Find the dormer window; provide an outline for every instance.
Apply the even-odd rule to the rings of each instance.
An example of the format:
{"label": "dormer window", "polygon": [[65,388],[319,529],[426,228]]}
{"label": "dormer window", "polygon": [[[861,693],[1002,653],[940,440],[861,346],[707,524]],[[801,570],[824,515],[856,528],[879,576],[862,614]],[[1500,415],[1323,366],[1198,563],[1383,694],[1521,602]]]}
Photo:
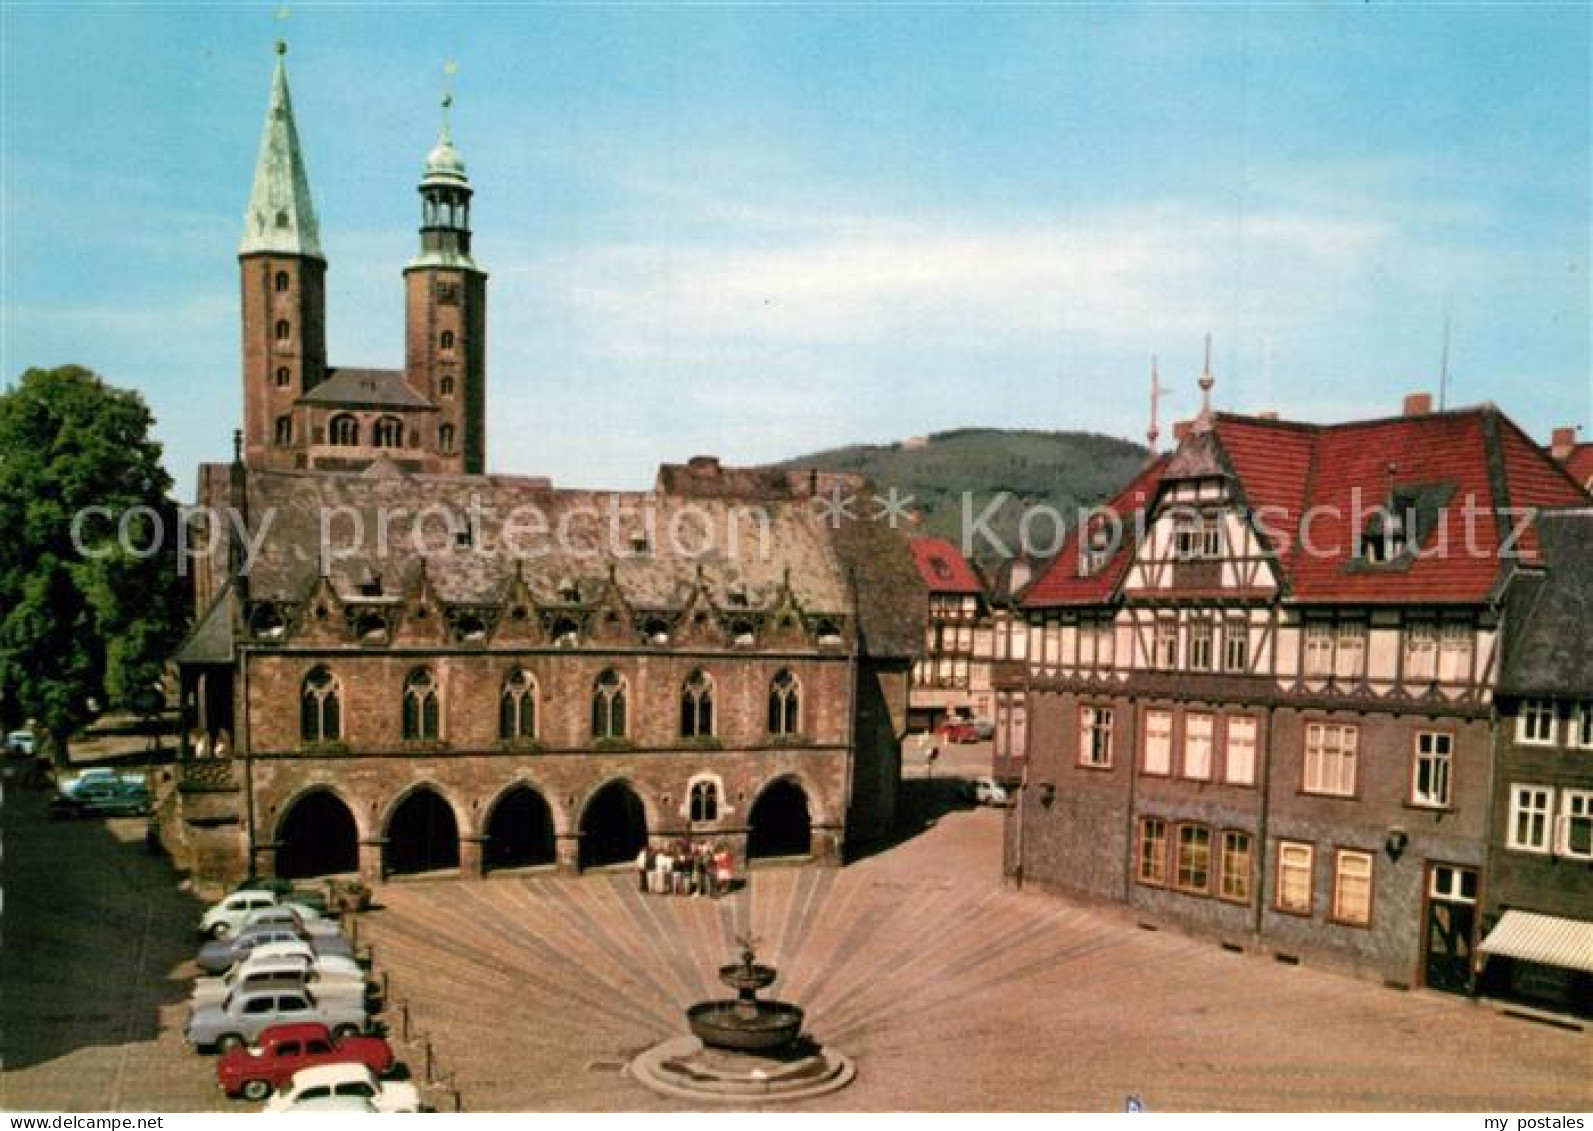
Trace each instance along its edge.
{"label": "dormer window", "polygon": [[1221,556],[1221,529],[1218,515],[1193,512],[1180,512],[1175,516],[1174,535],[1175,556],[1182,561],[1213,560]]}
{"label": "dormer window", "polygon": [[1384,564],[1396,561],[1405,556],[1409,547],[1409,534],[1406,516],[1396,509],[1374,513],[1361,540],[1361,556],[1368,564]]}

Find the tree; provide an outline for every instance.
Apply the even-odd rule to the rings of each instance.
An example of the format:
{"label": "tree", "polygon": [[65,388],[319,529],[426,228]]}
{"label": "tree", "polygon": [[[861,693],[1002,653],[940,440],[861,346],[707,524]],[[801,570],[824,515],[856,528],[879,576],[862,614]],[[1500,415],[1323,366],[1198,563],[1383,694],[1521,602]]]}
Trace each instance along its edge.
{"label": "tree", "polygon": [[170,498],[171,480],[160,464],[161,448],[150,436],[152,416],[138,393],[112,388],[87,368],[68,366],[47,370],[29,369],[14,387],[0,394],[0,682],[14,708],[34,720],[56,764],[65,763],[68,739],[102,706],[113,705],[144,711],[184,627],[183,603],[174,536],[177,511]]}

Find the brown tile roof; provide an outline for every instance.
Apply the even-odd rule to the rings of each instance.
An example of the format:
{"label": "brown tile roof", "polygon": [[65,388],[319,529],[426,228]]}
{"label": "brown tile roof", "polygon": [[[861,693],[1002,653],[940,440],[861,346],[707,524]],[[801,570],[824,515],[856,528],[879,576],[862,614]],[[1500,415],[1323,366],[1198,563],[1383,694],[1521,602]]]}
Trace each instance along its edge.
{"label": "brown tile roof", "polygon": [[343,407],[427,409],[436,407],[408,384],[402,371],[377,369],[334,368],[327,370],[327,378],[298,398],[299,403]]}

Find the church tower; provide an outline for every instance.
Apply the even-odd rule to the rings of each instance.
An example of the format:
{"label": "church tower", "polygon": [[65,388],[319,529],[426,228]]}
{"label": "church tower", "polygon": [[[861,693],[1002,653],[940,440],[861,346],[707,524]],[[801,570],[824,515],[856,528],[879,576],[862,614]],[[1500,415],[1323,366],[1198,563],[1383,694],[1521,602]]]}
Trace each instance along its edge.
{"label": "church tower", "polygon": [[473,193],[462,159],[452,143],[448,117],[451,97],[443,98],[443,125],[437,144],[430,153],[418,189],[422,201],[421,252],[406,266],[406,383],[437,408],[429,444],[440,471],[451,473],[479,474],[485,472],[485,331],[486,276],[471,256],[470,204]]}
{"label": "church tower", "polygon": [[292,109],[285,65],[286,44],[279,40],[273,82],[239,254],[241,282],[244,401],[244,459],[251,466],[287,468],[303,465],[307,422],[295,401],[322,381],[326,373],[325,328],[325,263]]}

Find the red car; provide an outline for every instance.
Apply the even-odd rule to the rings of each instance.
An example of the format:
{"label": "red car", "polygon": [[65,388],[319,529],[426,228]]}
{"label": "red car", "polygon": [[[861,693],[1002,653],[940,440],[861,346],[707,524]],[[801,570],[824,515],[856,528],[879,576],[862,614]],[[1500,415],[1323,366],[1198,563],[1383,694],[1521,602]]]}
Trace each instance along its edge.
{"label": "red car", "polygon": [[936,733],[944,740],[950,743],[958,744],[976,741],[974,737],[974,724],[970,721],[957,718],[944,720],[936,729]]}
{"label": "red car", "polygon": [[272,1026],[262,1031],[255,1048],[234,1048],[222,1055],[217,1062],[218,1083],[226,1094],[260,1101],[287,1083],[295,1072],[310,1067],[342,1063],[366,1064],[378,1077],[390,1073],[395,1063],[393,1051],[385,1038],[358,1036],[334,1039],[325,1025],[303,1023]]}

